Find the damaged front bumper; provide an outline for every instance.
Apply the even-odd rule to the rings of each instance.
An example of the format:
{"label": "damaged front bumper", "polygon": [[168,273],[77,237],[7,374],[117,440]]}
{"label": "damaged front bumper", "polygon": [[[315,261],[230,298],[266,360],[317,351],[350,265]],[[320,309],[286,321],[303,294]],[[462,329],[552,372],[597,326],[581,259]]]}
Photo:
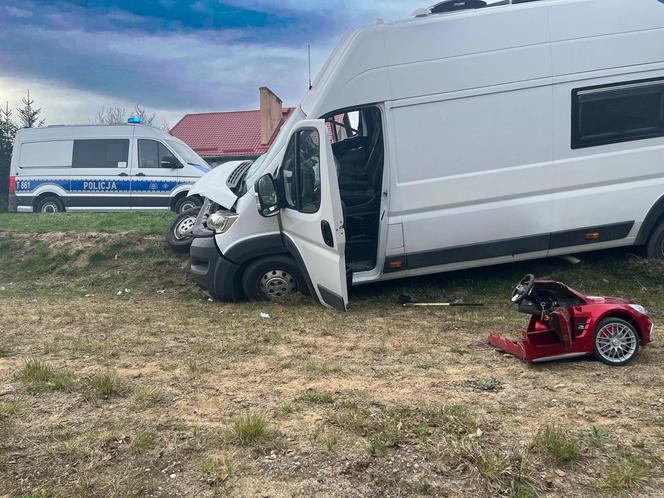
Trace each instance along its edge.
{"label": "damaged front bumper", "polygon": [[192,243],[190,251],[191,261],[190,272],[194,281],[209,292],[212,297],[219,300],[229,302],[238,301],[241,297],[238,279],[240,267],[223,256],[217,247],[214,237],[196,237]]}

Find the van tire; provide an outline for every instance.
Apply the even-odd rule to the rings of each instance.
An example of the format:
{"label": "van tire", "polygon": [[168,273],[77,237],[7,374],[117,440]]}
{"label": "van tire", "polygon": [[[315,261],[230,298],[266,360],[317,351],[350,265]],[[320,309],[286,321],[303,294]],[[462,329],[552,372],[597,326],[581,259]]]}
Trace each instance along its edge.
{"label": "van tire", "polygon": [[190,197],[182,196],[176,203],[174,207],[174,211],[179,214],[183,214],[185,212],[193,209],[197,209],[201,207],[202,203],[200,199],[196,197]]}
{"label": "van tire", "polygon": [[290,256],[282,255],[275,255],[267,257],[260,258],[249,263],[242,274],[242,289],[245,296],[250,300],[266,301],[283,299],[298,292],[306,292],[307,287],[295,262]]}
{"label": "van tire", "polygon": [[657,259],[664,259],[664,220],[662,220],[656,227],[651,236],[647,246],[646,247],[646,254],[648,258]]}
{"label": "van tire", "polygon": [[64,204],[60,198],[54,195],[50,195],[39,199],[36,208],[36,212],[41,213],[58,213],[65,212]]}
{"label": "van tire", "polygon": [[194,239],[193,231],[193,227],[201,209],[196,208],[177,215],[169,224],[166,229],[164,235],[167,245],[176,252],[183,253],[187,253]]}

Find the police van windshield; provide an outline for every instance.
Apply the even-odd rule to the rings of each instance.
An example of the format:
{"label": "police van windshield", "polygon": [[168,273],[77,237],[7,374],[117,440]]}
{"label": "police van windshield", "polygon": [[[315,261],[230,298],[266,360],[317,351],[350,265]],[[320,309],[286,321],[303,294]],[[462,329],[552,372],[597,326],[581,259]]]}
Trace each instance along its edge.
{"label": "police van windshield", "polygon": [[184,144],[171,140],[167,140],[168,145],[175,150],[175,151],[184,161],[190,165],[207,167],[208,166],[207,162],[203,159],[195,152],[191,148]]}
{"label": "police van windshield", "polygon": [[257,159],[248,170],[242,185],[240,196],[248,191],[262,175],[278,154],[286,145],[291,132],[295,125],[306,118],[306,116],[299,106],[293,112],[291,116],[282,127],[276,139],[267,153]]}

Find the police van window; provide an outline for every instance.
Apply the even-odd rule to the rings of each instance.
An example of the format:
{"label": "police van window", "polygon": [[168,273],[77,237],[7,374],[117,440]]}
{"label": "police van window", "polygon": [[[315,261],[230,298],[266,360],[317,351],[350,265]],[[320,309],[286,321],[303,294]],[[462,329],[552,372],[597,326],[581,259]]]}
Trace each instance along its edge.
{"label": "police van window", "polygon": [[74,140],[72,162],[72,168],[126,168],[128,162],[129,140],[119,139],[93,139],[89,140]]}
{"label": "police van window", "polygon": [[572,130],[572,148],[575,149],[659,137],[664,136],[664,80],[639,81],[574,90],[572,108],[573,121]]}
{"label": "police van window", "polygon": [[169,169],[173,165],[177,165],[178,161],[168,148],[159,142],[152,140],[138,140],[139,168],[146,169],[151,169],[164,167]]}

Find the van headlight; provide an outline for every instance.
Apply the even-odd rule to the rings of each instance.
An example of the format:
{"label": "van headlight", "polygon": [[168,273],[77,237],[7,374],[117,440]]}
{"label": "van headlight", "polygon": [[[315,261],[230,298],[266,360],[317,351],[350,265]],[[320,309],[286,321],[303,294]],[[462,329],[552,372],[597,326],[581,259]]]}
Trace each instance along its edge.
{"label": "van headlight", "polygon": [[647,316],[648,314],[647,310],[641,305],[637,304],[630,304],[629,306],[637,312],[643,315]]}
{"label": "van headlight", "polygon": [[215,233],[220,234],[227,232],[232,226],[240,215],[238,215],[229,211],[225,211],[221,210],[213,213],[208,216],[206,224],[208,229],[215,231]]}

